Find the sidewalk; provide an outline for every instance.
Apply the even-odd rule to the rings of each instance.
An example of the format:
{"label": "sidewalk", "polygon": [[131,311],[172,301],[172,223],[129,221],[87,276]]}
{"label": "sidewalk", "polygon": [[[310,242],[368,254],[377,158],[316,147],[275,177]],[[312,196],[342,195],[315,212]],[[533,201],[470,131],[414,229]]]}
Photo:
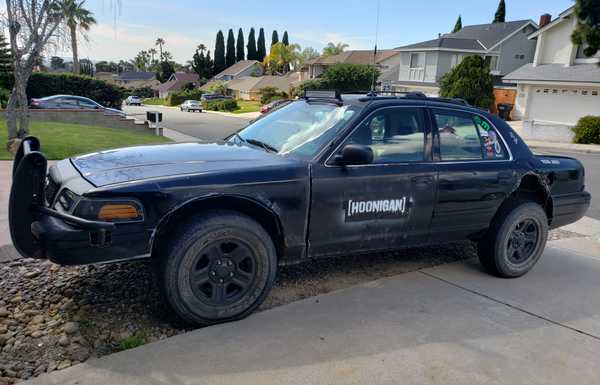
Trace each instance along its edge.
{"label": "sidewalk", "polygon": [[[533,150],[551,150],[571,152],[578,152],[585,153],[600,154],[600,145],[556,142],[550,142],[535,140],[524,139],[528,146]],[[523,137],[523,121],[509,121],[507,122],[513,129],[513,130]]]}
{"label": "sidewalk", "polygon": [[30,385],[71,384],[228,384],[484,384],[597,384],[600,376],[600,297],[592,294],[600,291],[600,260],[595,255],[570,251],[568,246],[557,247],[551,241],[540,263],[526,277],[510,280],[495,278],[483,273],[476,260],[444,265],[373,282],[301,301],[253,315],[241,321],[209,327],[88,362],[26,382]]}

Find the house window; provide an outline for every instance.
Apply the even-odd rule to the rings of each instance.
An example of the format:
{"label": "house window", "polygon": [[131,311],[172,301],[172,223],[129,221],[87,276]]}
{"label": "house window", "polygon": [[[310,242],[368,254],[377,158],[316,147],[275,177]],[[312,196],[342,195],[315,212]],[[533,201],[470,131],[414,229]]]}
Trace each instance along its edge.
{"label": "house window", "polygon": [[425,54],[423,53],[411,53],[410,60],[410,68],[423,68],[425,63]]}
{"label": "house window", "polygon": [[453,68],[462,62],[463,58],[463,55],[461,54],[452,54],[451,57],[451,68]]}
{"label": "house window", "polygon": [[485,63],[489,65],[490,71],[498,71],[498,56],[485,56]]}

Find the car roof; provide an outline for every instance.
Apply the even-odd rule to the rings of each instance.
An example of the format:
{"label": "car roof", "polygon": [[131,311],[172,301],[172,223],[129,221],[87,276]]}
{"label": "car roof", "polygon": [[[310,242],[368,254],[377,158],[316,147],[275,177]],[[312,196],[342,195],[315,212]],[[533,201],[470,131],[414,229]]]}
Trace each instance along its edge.
{"label": "car roof", "polygon": [[41,98],[41,100],[50,100],[58,98],[69,98],[87,100],[93,100],[86,97],[81,96],[71,95],[60,94],[58,95],[54,95]]}

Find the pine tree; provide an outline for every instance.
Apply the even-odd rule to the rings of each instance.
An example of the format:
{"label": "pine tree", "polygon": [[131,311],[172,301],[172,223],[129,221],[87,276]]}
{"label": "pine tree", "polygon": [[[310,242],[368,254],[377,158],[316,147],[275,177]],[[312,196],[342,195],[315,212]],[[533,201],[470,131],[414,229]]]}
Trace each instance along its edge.
{"label": "pine tree", "polygon": [[266,55],[266,49],[265,42],[264,29],[260,27],[259,34],[257,41],[257,56],[256,60],[260,61],[261,63],[264,59]]}
{"label": "pine tree", "polygon": [[279,41],[278,32],[275,30],[273,30],[272,35],[271,47],[278,43]]}
{"label": "pine tree", "polygon": [[245,60],[244,44],[244,40],[243,33],[242,29],[240,28],[238,32],[238,34],[236,44],[236,59],[237,61],[241,61]]}
{"label": "pine tree", "polygon": [[257,49],[256,45],[255,32],[254,28],[251,28],[251,29],[248,36],[247,51],[247,59],[250,60],[257,60]]}
{"label": "pine tree", "polygon": [[[577,25],[571,36],[573,43],[584,47],[583,52],[586,57],[591,57],[600,51],[600,2],[597,0],[576,0],[575,10],[575,14],[577,17]],[[600,66],[600,62],[598,62],[598,66]]]}
{"label": "pine tree", "polygon": [[282,38],[282,43],[287,46],[288,44],[289,46],[289,43],[288,32],[286,31],[285,30]]}
{"label": "pine tree", "polygon": [[458,18],[454,27],[452,31],[452,33],[455,33],[461,30],[462,28],[462,21],[460,13],[458,17]]}
{"label": "pine tree", "polygon": [[236,58],[235,43],[233,31],[232,29],[229,29],[228,33],[227,44],[226,55],[225,59],[226,67],[229,67],[236,63]]}
{"label": "pine tree", "polygon": [[223,32],[219,30],[217,34],[216,39],[214,55],[214,73],[217,74],[224,70],[226,68],[225,51],[225,45]]}
{"label": "pine tree", "polygon": [[12,57],[10,51],[10,47],[3,34],[0,34],[0,88],[12,89],[12,84],[13,72]]}
{"label": "pine tree", "polygon": [[494,17],[493,23],[504,23],[506,14],[505,2],[504,0],[500,0],[497,10]]}

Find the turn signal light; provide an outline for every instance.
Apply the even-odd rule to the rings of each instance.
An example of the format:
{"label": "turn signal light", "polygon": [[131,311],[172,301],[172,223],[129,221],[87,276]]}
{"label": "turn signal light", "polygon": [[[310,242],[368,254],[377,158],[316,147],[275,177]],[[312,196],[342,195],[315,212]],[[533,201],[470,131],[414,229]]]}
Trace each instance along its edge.
{"label": "turn signal light", "polygon": [[140,218],[141,216],[137,209],[134,205],[128,204],[106,204],[102,206],[98,213],[98,219],[106,221],[117,220],[127,220]]}

